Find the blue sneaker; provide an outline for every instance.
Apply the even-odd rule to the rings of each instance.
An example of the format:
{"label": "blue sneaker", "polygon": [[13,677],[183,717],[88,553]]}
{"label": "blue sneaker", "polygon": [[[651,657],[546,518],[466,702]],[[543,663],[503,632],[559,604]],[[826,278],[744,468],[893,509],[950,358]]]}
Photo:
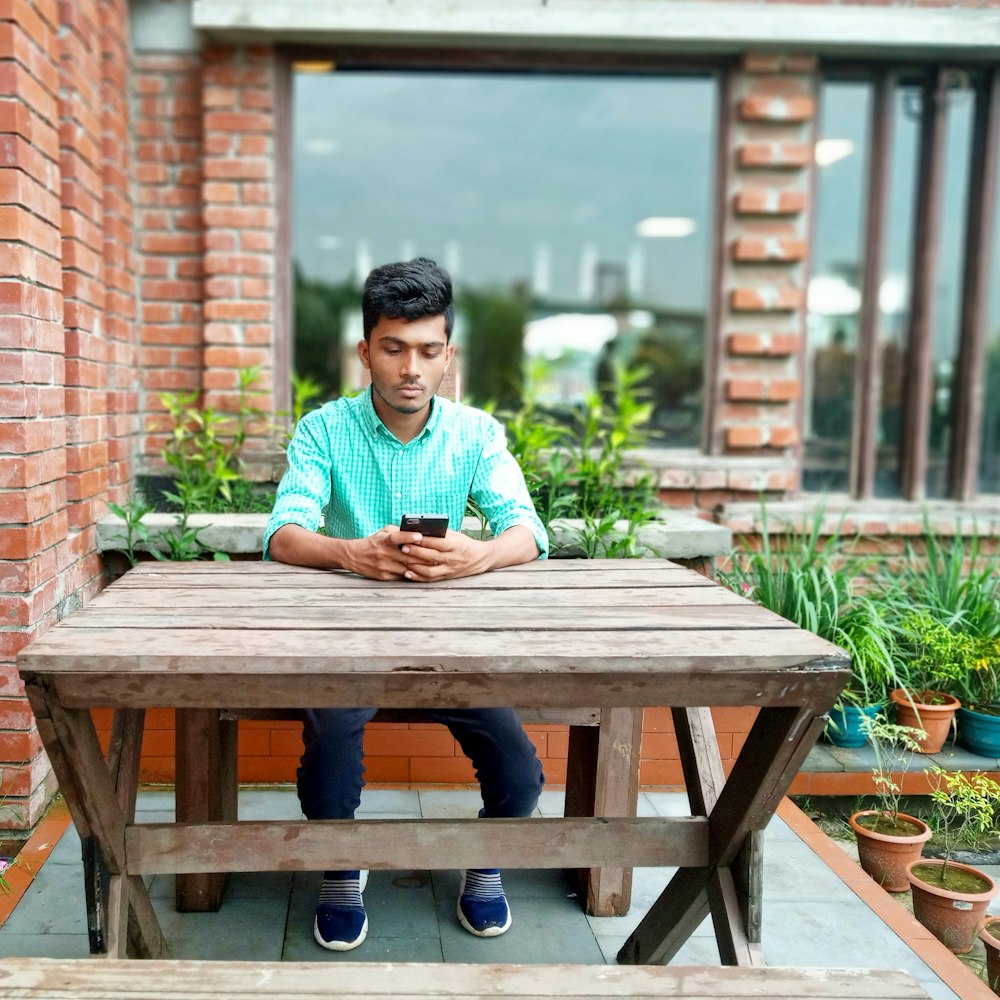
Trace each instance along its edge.
{"label": "blue sneaker", "polygon": [[325,873],[314,923],[314,938],[321,947],[334,951],[347,951],[356,948],[365,940],[368,929],[368,921],[361,894],[367,883],[368,871],[336,871]]}
{"label": "blue sneaker", "polygon": [[499,869],[483,869],[463,871],[457,906],[457,916],[462,927],[477,937],[492,937],[504,934],[512,925],[512,915],[502,886]]}

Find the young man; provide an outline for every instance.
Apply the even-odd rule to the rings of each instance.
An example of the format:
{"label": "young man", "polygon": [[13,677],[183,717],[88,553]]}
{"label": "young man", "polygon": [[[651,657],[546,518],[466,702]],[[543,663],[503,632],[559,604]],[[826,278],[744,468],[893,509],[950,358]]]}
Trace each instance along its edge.
{"label": "young man", "polygon": [[[435,395],[455,353],[450,341],[454,315],[450,278],[430,260],[422,258],[378,267],[367,278],[362,299],[364,338],[357,349],[371,377],[371,388],[359,396],[335,400],[301,419],[288,450],[288,462],[264,540],[265,557],[302,566],[345,569],[372,579],[429,582],[463,577],[547,556],[547,536],[531,502],[520,468],[507,449],[501,426],[488,414]],[[427,716],[447,725],[475,766],[484,802],[481,817],[527,817],[536,805],[544,778],[533,746],[512,709],[429,711]],[[362,740],[364,726],[377,708],[308,710],[297,790],[306,818],[353,818],[363,785]],[[363,904],[361,872],[326,871],[316,912],[314,935],[321,947],[341,951],[358,947],[366,936],[368,923]],[[465,871],[457,904],[459,923],[476,936],[490,937],[505,933],[512,921],[497,869]],[[449,516],[449,530],[443,539],[398,530],[403,513],[441,513]],[[494,536],[490,542],[468,538],[459,529],[470,496],[489,519]]]}

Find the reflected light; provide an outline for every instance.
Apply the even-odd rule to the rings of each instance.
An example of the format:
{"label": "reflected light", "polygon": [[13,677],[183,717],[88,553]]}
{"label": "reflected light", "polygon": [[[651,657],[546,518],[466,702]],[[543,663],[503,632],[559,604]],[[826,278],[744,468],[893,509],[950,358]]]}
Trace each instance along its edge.
{"label": "reflected light", "polygon": [[880,310],[886,314],[895,314],[904,312],[908,304],[909,292],[908,282],[906,276],[901,274],[890,274],[882,281],[879,291],[879,302]]}
{"label": "reflected light", "polygon": [[835,275],[819,275],[809,281],[807,297],[807,308],[810,313],[827,316],[851,315],[857,312],[860,306],[861,294],[859,290],[848,283],[843,277]]}
{"label": "reflected light", "polygon": [[647,238],[681,238],[686,237],[694,233],[696,229],[695,219],[683,217],[647,217],[638,223],[635,231],[637,236]]}
{"label": "reflected light", "polygon": [[848,139],[831,138],[818,140],[815,145],[814,158],[817,165],[826,166],[837,162],[853,154],[855,147],[854,142]]}
{"label": "reflected light", "polygon": [[320,137],[309,137],[303,143],[303,147],[304,151],[312,155],[330,155],[336,150],[337,146],[336,141],[330,138]]}
{"label": "reflected light", "polygon": [[335,69],[335,62],[332,60],[295,60],[292,65],[295,71],[305,73],[328,73]]}

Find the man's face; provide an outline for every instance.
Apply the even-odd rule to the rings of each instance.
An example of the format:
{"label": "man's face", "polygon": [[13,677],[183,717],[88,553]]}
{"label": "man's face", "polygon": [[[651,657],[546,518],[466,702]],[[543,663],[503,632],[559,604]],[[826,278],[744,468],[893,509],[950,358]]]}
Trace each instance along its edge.
{"label": "man's face", "polygon": [[433,316],[410,321],[381,317],[372,331],[369,341],[359,344],[359,353],[363,364],[370,371],[374,393],[391,409],[402,414],[414,414],[427,407],[440,385],[454,354],[454,347],[447,343],[444,316]]}

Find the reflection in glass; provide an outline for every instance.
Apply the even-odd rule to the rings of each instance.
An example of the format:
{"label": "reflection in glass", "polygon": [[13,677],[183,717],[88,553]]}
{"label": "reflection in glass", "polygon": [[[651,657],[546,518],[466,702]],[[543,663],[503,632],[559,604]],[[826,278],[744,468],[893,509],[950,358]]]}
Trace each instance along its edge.
{"label": "reflection in glass", "polygon": [[[979,462],[979,476],[978,493],[983,494],[1000,494],[1000,212],[995,207],[991,262],[991,269],[987,285],[986,324],[985,379]],[[998,166],[997,192],[1000,196],[1000,166]]]}
{"label": "reflection in glass", "polygon": [[598,388],[613,364],[649,365],[656,437],[671,446],[696,446],[701,438],[702,378],[710,245],[716,87],[711,79],[695,78],[338,71],[327,74],[295,74],[293,92],[293,250],[295,285],[295,369],[320,381],[327,396],[357,388],[365,381],[354,348],[361,335],[360,282],[375,264],[421,254],[434,258],[450,270],[456,287],[456,330],[464,397],[474,403],[517,404],[527,390],[553,411],[570,413]]}
{"label": "reflection in glass", "polygon": [[901,494],[900,456],[907,332],[910,308],[910,282],[916,184],[917,180],[921,91],[919,85],[900,86],[897,94],[892,126],[892,144],[884,274],[880,288],[879,337],[882,389],[876,438],[877,449],[875,490],[876,496],[897,496]]}
{"label": "reflection in glass", "polygon": [[871,84],[824,82],[821,94],[821,113],[816,151],[817,175],[812,251],[813,271],[808,295],[803,486],[807,491],[846,492],[849,487],[851,434],[855,403],[855,375],[861,288],[865,177],[868,149],[866,126],[871,95]]}
{"label": "reflection in glass", "polygon": [[952,387],[956,369],[961,326],[963,246],[968,188],[969,158],[974,112],[973,91],[955,88],[948,91],[945,170],[940,227],[938,274],[931,335],[932,386],[929,421],[926,495],[932,499],[949,496],[948,468],[950,449],[953,437],[952,406]]}

